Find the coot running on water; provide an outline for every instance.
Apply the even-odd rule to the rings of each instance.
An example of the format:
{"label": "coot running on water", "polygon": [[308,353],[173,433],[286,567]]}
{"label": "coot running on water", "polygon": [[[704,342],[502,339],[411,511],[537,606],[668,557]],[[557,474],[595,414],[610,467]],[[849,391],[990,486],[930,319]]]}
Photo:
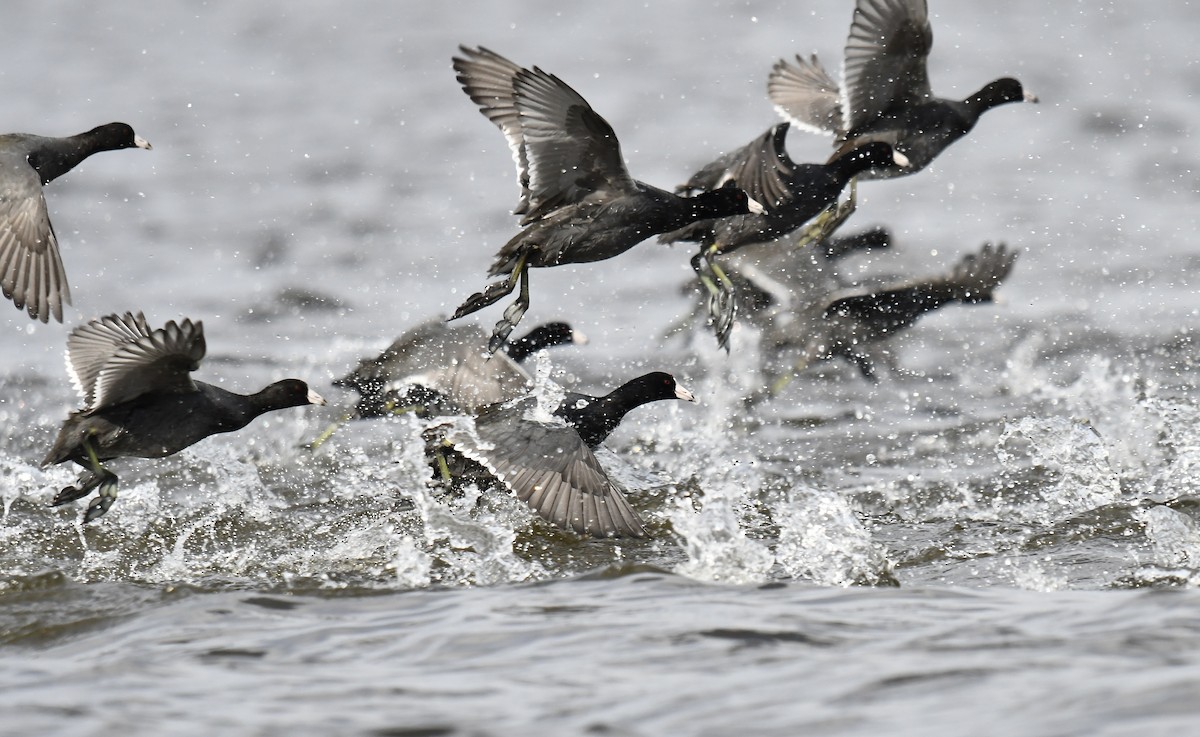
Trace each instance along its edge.
{"label": "coot running on water", "polygon": [[[667,373],[655,372],[633,379],[602,398],[567,392],[552,416],[537,418],[537,400],[532,397],[486,409],[474,421],[473,428],[449,421],[431,428],[429,435],[435,455],[443,454],[450,446],[478,466],[463,471],[463,479],[480,482],[495,479],[546,520],[558,527],[592,537],[643,537],[647,534],[636,513],[602,468],[592,451],[614,430],[629,411],[646,403],[667,399],[696,400]],[[442,458],[442,469],[449,468]]]}
{"label": "coot running on water", "polygon": [[326,403],[301,380],[287,379],[275,383],[252,395],[241,395],[192,379],[189,374],[198,368],[206,350],[202,322],[185,319],[178,323],[170,321],[161,329],[151,330],[142,313],[96,319],[73,330],[68,339],[68,370],[74,384],[85,400],[84,408],[71,414],[62,426],[51,450],[42,461],[42,467],[72,461],[85,469],[75,486],[63,488],[51,502],[55,506],[81,499],[99,486],[98,496],[91,501],[84,517],[87,523],[107,512],[117,495],[117,476],[100,463],[119,457],[159,458],[171,455],[211,435],[238,430],[265,412],[296,406]]}

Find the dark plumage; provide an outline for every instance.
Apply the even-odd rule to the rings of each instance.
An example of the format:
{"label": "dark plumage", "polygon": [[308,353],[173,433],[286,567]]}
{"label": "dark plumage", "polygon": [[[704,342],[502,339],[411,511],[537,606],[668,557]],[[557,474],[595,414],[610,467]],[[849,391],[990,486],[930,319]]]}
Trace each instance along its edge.
{"label": "dark plumage", "polygon": [[889,142],[911,162],[909,167],[878,167],[866,174],[867,178],[895,177],[920,171],[952,143],[967,134],[985,111],[1006,102],[1037,101],[1017,80],[1008,77],[995,80],[962,101],[934,97],[928,78],[927,59],[933,44],[926,0],[858,0],[845,50],[844,67],[845,86],[841,90],[813,55],[810,60],[797,56],[795,65],[783,60],[776,64],[768,81],[768,95],[781,114],[806,130],[835,136],[836,157],[849,149],[875,141]]}
{"label": "dark plumage", "polygon": [[521,215],[522,230],[501,248],[488,274],[508,277],[469,297],[454,314],[452,320],[489,306],[513,291],[520,279],[521,295],[498,322],[488,349],[494,352],[505,341],[528,307],[528,268],[611,259],[656,234],[680,228],[696,220],[758,211],[762,208],[737,187],[727,187],[685,198],[632,179],[626,167],[616,135],[609,124],[572,88],[539,68],[525,69],[487,49],[460,47],[463,56],[452,61],[463,89],[506,136],[516,162],[521,195],[514,213]]}
{"label": "dark plumage", "polygon": [[134,147],[150,149],[150,144],[136,135],[131,127],[123,123],[111,123],[74,136],[58,138],[19,133],[0,135],[0,283],[4,296],[35,319],[47,322],[51,316],[61,323],[63,302],[70,304],[70,292],[55,233],[50,222],[42,187],[71,169],[96,152]]}
{"label": "dark plumage", "polygon": [[569,343],[584,343],[587,339],[564,322],[548,323],[507,344],[505,351],[490,357],[486,350],[489,334],[474,325],[448,325],[443,319],[434,319],[408,330],[377,357],[363,359],[354,371],[337,381],[333,385],[356,390],[361,396],[356,408],[360,417],[378,417],[397,411],[419,407],[422,414],[476,413],[485,406],[518,398],[528,392],[532,385],[531,376],[517,364],[539,349]]}
{"label": "dark plumage", "polygon": [[984,244],[978,253],[967,254],[946,274],[875,286],[838,290],[811,304],[792,322],[776,321],[764,333],[763,348],[768,351],[783,352],[793,348],[801,349],[796,368],[801,369],[818,361],[841,357],[855,364],[864,377],[874,379],[875,371],[871,351],[872,346],[910,327],[924,314],[949,303],[978,304],[992,301],[994,291],[1011,272],[1018,254],[1004,245]]}
{"label": "dark plumage", "polygon": [[854,177],[870,168],[891,165],[903,166],[906,160],[885,143],[871,144],[836,157],[826,164],[797,164],[788,155],[785,144],[789,123],[785,122],[776,125],[747,145],[721,157],[700,170],[676,191],[687,192],[717,188],[736,180],[748,195],[766,207],[765,213],[739,215],[699,221],[684,228],[661,235],[659,242],[693,241],[714,253],[729,253],[749,244],[772,240],[791,233],[830,206],[836,204],[841,192]]}
{"label": "dark plumage", "polygon": [[485,410],[475,419],[473,427],[447,423],[436,429],[444,439],[437,452],[449,445],[482,468],[486,477],[496,479],[543,518],[558,527],[593,537],[644,537],[646,533],[634,510],[603,470],[592,451],[607,438],[630,410],[650,402],[666,399],[696,400],[667,373],[655,372],[631,380],[602,398],[568,392],[552,416],[537,417],[538,401],[532,397]]}
{"label": "dark plumage", "polygon": [[[660,236],[660,242],[694,241],[701,244],[700,252],[692,261],[693,268],[711,295],[710,314],[720,345],[726,348],[737,306],[724,273],[712,262],[717,255],[730,253],[749,244],[772,240],[790,233],[824,212],[836,207],[841,192],[855,176],[874,167],[907,164],[907,160],[885,143],[872,143],[848,151],[825,164],[797,164],[788,155],[785,144],[789,123],[785,122],[775,126],[747,145],[723,156],[698,171],[679,191],[719,188],[732,180],[738,182],[753,199],[765,205],[765,213],[739,215],[699,221],[683,228]],[[838,215],[836,225],[821,226],[813,239],[822,240],[851,213],[847,211]]]}
{"label": "dark plumage", "polygon": [[213,434],[239,430],[260,415],[273,410],[310,404],[324,404],[324,400],[296,378],[279,381],[252,395],[240,395],[190,378],[190,372],[197,369],[206,349],[201,321],[168,322],[163,329],[151,330],[142,313],[96,319],[73,330],[68,339],[68,369],[73,382],[85,399],[84,408],[69,415],[41,466],[73,461],[85,469],[76,485],[62,489],[51,502],[55,506],[77,500],[99,486],[99,495],[89,505],[84,521],[90,521],[104,514],[116,498],[117,476],[100,464],[104,461],[122,457],[158,458],[171,455]]}

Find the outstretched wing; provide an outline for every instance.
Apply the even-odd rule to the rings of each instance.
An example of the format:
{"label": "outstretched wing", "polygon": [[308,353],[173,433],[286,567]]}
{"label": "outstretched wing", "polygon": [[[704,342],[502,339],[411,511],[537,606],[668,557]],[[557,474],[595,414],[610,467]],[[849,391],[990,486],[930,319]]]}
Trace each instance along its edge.
{"label": "outstretched wing", "polygon": [[466,58],[455,57],[454,66],[464,90],[480,108],[482,113],[496,124],[506,136],[516,162],[522,195],[515,213],[523,215],[522,224],[528,224],[561,206],[579,201],[592,192],[605,189],[632,190],[635,185],[624,163],[617,138],[610,125],[590,107],[584,98],[560,79],[537,68],[525,69],[487,49],[460,47]]}
{"label": "outstretched wing", "polygon": [[532,195],[529,186],[529,164],[519,116],[516,106],[513,83],[521,68],[509,60],[483,47],[475,49],[459,46],[465,57],[454,57],[452,61],[458,80],[466,93],[486,117],[499,127],[508,142],[516,166],[521,195],[513,214],[523,215],[529,211]]}
{"label": "outstretched wing", "polygon": [[85,399],[85,412],[124,402],[150,392],[186,392],[196,390],[189,374],[197,368],[206,350],[202,323],[185,319],[180,324],[170,320],[162,329],[151,330],[141,312],[135,315],[127,312],[123,316],[111,315],[90,322],[73,330],[68,339],[67,363],[72,382]]}
{"label": "outstretched wing", "polygon": [[927,74],[927,60],[932,44],[932,29],[928,19],[926,0],[858,0],[845,50],[844,72],[845,102],[843,117],[847,129],[853,130],[869,122],[894,105],[919,103],[933,96]]}
{"label": "outstretched wing", "polygon": [[797,55],[795,65],[783,59],[775,64],[768,79],[768,96],[778,113],[799,127],[810,132],[825,135],[833,135],[846,130],[842,113],[843,104],[842,93],[838,85],[819,62],[815,53],[808,60]]}
{"label": "outstretched wing", "polygon": [[356,389],[365,396],[379,394],[388,388],[410,386],[422,387],[444,395],[454,406],[472,413],[487,405],[511,400],[521,396],[531,380],[526,372],[503,352],[492,355],[486,351],[489,334],[476,325],[450,325],[439,317],[408,330],[378,356],[361,360],[358,367],[347,376],[335,381],[335,385]]}
{"label": "outstretched wing", "polygon": [[482,464],[535,512],[556,526],[594,537],[644,537],[646,533],[635,512],[573,428],[565,424],[539,422],[524,417],[524,408],[519,404],[487,411],[475,421],[477,440],[461,430],[451,430],[447,437],[465,456]]}
{"label": "outstretched wing", "polygon": [[745,191],[749,197],[770,208],[793,198],[787,181],[795,171],[795,164],[788,156],[785,145],[789,122],[783,122],[773,127],[743,147],[723,155],[694,174],[685,185],[676,189],[680,192],[696,192],[716,189],[729,184],[735,185]]}
{"label": "outstretched wing", "polygon": [[607,190],[626,192],[635,190],[635,184],[625,165],[616,134],[608,123],[574,90],[555,76],[536,68],[520,72],[515,81],[516,105],[520,113],[530,161],[530,186],[534,196],[534,205],[526,220],[536,219],[562,205],[577,202],[593,192]]}
{"label": "outstretched wing", "polygon": [[0,286],[5,297],[12,300],[18,308],[25,308],[31,317],[46,323],[52,315],[56,321],[62,322],[62,304],[70,302],[70,294],[57,240],[49,219],[47,207],[38,173],[29,165],[24,156],[10,153],[0,156],[0,167],[6,171],[6,180],[0,191]]}

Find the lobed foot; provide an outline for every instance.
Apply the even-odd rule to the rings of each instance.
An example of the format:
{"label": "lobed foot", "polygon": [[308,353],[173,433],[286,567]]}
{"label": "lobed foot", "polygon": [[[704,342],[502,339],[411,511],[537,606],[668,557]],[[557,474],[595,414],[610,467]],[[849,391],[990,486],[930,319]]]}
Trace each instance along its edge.
{"label": "lobed foot", "polygon": [[105,514],[115,501],[117,497],[117,490],[118,480],[115,474],[106,471],[104,476],[99,484],[98,496],[91,501],[84,516],[84,523],[90,522]]}
{"label": "lobed foot", "polygon": [[716,335],[719,346],[729,352],[729,339],[736,316],[737,302],[732,283],[711,257],[716,253],[715,249],[709,249],[693,257],[691,264],[708,293],[707,303],[710,321]]}
{"label": "lobed foot", "polygon": [[457,319],[475,312],[493,304],[512,292],[514,286],[512,280],[506,279],[488,285],[483,291],[473,294],[458,307],[450,320]]}
{"label": "lobed foot", "polygon": [[81,473],[76,481],[76,485],[65,487],[58,492],[51,502],[51,506],[59,506],[73,502],[86,496],[104,481],[103,473],[110,473],[106,471],[99,473],[89,470]]}
{"label": "lobed foot", "polygon": [[509,337],[526,312],[528,304],[519,299],[507,308],[501,320],[497,322],[488,345],[488,351],[493,354],[505,345]]}

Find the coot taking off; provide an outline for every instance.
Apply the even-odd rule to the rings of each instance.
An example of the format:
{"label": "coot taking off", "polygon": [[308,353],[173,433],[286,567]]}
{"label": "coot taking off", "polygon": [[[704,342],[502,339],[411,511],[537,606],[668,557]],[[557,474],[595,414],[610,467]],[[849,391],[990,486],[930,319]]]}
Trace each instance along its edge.
{"label": "coot taking off", "polygon": [[506,136],[516,162],[521,194],[515,211],[524,229],[501,248],[488,275],[507,277],[465,300],[451,320],[491,305],[512,292],[520,280],[520,296],[506,311],[493,332],[488,350],[496,352],[522,317],[529,304],[528,268],[603,260],[617,256],[653,235],[679,228],[696,220],[762,211],[760,206],[734,185],[684,198],[632,179],[626,167],[616,135],[610,126],[572,87],[538,68],[526,69],[484,48],[459,47],[463,55],[452,60],[463,89]]}
{"label": "coot taking off", "polygon": [[585,343],[587,338],[564,322],[548,323],[505,345],[506,350],[490,357],[486,351],[489,335],[475,325],[449,325],[442,319],[436,318],[406,331],[378,356],[362,360],[353,372],[334,382],[335,386],[353,389],[361,395],[356,409],[360,417],[379,417],[393,412],[419,408],[420,414],[477,413],[485,406],[515,399],[527,393],[532,387],[531,376],[517,364],[538,349],[569,343]]}
{"label": "coot taking off", "polygon": [[17,308],[25,308],[31,317],[47,323],[51,316],[61,323],[63,302],[70,303],[70,293],[55,233],[50,222],[42,187],[70,170],[96,152],[134,147],[150,149],[150,144],[136,134],[128,124],[114,122],[74,136],[58,138],[19,133],[0,135],[0,284],[5,298],[12,300]]}
{"label": "coot taking off", "polygon": [[55,506],[77,500],[99,487],[99,494],[88,506],[85,523],[104,514],[116,498],[117,477],[100,462],[120,457],[158,458],[171,455],[213,434],[236,431],[261,414],[277,409],[326,402],[302,381],[294,379],[281,380],[252,395],[240,395],[190,378],[190,372],[196,370],[206,351],[202,322],[185,319],[179,323],[170,320],[162,329],[151,330],[142,313],[100,318],[74,329],[68,338],[68,372],[85,401],[84,408],[71,414],[63,424],[52,448],[41,463],[43,467],[72,460],[85,469],[75,486],[63,488],[51,502]]}
{"label": "coot taking off", "polygon": [[462,455],[478,464],[544,519],[558,527],[593,537],[644,537],[646,533],[635,511],[602,469],[592,450],[605,440],[630,410],[650,402],[666,399],[696,400],[670,375],[659,371],[635,378],[602,398],[568,392],[551,417],[536,418],[536,400],[532,397],[485,410],[475,420],[473,429],[458,423],[443,424],[444,440],[438,449],[450,444]]}
{"label": "coot taking off", "polygon": [[875,167],[907,165],[907,160],[886,143],[875,142],[836,155],[828,164],[797,164],[788,155],[785,144],[789,123],[785,122],[777,125],[745,146],[721,157],[704,167],[677,190],[683,192],[718,188],[731,181],[737,181],[751,198],[765,205],[767,212],[703,220],[661,236],[659,242],[695,241],[701,244],[700,252],[691,260],[693,268],[709,293],[709,311],[719,345],[726,348],[736,312],[736,307],[729,281],[714,260],[718,254],[727,254],[749,244],[771,240],[790,233],[827,210],[832,212],[816,223],[801,245],[825,240],[853,211],[853,199],[849,208],[837,208],[840,192],[860,173]]}
{"label": "coot taking off", "polygon": [[790,345],[801,345],[801,354],[796,368],[801,369],[816,362],[840,356],[855,364],[865,378],[875,379],[874,362],[870,354],[871,346],[909,328],[924,314],[951,303],[975,304],[993,302],[993,292],[1010,274],[1019,252],[1002,244],[985,243],[978,252],[965,255],[948,273],[868,288],[852,288],[835,292],[813,307],[806,317],[786,328],[767,330],[763,343],[770,350],[781,350]]}
{"label": "coot taking off", "polygon": [[962,101],[934,97],[928,78],[927,61],[933,42],[926,0],[858,0],[844,54],[844,85],[841,89],[813,56],[810,60],[797,56],[795,65],[783,60],[776,64],[768,81],[768,94],[778,111],[797,125],[814,132],[835,135],[838,153],[876,140],[890,143],[911,162],[909,167],[875,167],[867,178],[891,177],[918,172],[955,141],[969,132],[984,112],[1002,103],[1022,101],[1036,102],[1038,98],[1024,90],[1018,79],[998,78]]}

